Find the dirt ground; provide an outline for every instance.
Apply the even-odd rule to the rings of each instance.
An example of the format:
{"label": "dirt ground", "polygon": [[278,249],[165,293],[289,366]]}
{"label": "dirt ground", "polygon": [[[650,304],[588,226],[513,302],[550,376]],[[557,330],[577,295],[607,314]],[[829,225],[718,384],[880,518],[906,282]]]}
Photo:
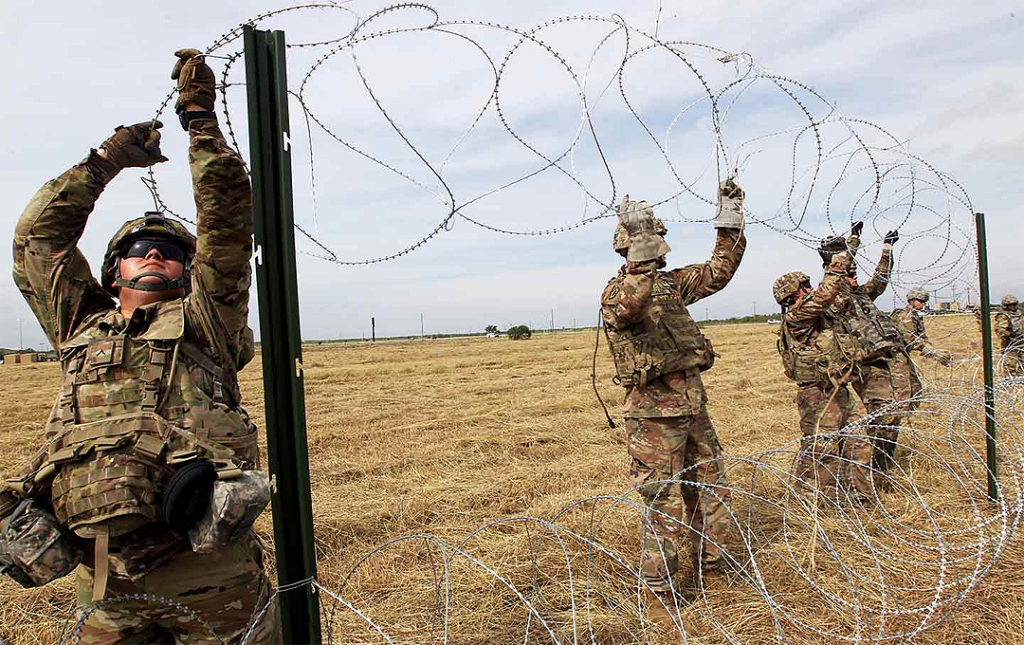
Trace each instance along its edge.
{"label": "dirt ground", "polygon": [[[356,606],[396,642],[439,642],[445,621],[451,643],[549,642],[582,640],[612,643],[649,642],[636,610],[635,584],[610,554],[635,567],[639,551],[636,510],[597,499],[558,515],[577,500],[629,491],[625,437],[618,410],[622,390],[611,382],[612,366],[603,337],[597,357],[598,388],[618,426],[610,430],[590,384],[595,335],[593,331],[540,334],[527,342],[484,338],[306,346],[304,353],[309,444],[320,583]],[[691,643],[728,643],[713,627],[716,622],[741,642],[775,642],[779,621],[788,643],[864,642],[886,635],[890,625],[928,624],[915,643],[1024,643],[1024,585],[1019,572],[1024,553],[1018,539],[957,608],[939,605],[933,616],[911,611],[880,626],[877,617],[853,616],[854,609],[823,596],[793,573],[781,545],[769,542],[756,557],[778,603],[774,612],[745,584],[723,584],[708,591],[707,602],[682,612]],[[727,455],[737,457],[764,451],[799,437],[793,385],[783,377],[772,325],[723,325],[706,330],[722,357],[705,376],[711,416]],[[59,364],[0,365],[0,474],[15,470],[39,444],[44,420],[59,387]],[[0,579],[0,644],[54,643],[74,610],[71,576],[40,589],[26,590]],[[958,583],[949,566],[942,593],[916,586],[911,556],[902,571],[889,571],[891,606],[928,607],[931,597],[947,597]],[[387,642],[360,618],[320,594],[336,643]],[[972,353],[973,320],[953,316],[927,322],[936,345],[964,354]],[[258,357],[240,376],[247,410],[262,427],[261,365]],[[964,503],[922,466],[923,494],[951,518]],[[364,555],[394,538],[425,534],[443,540],[449,554],[457,544],[467,556],[450,560],[448,586],[436,582],[444,577],[437,544],[425,539],[403,541],[364,560]],[[927,362],[921,368],[934,385],[971,377],[976,364],[949,369]],[[823,556],[817,563],[818,583],[839,598],[850,586]],[[898,525],[914,530],[930,520],[908,503]],[[842,531],[832,546],[856,561],[862,548]],[[269,512],[256,525],[269,549],[274,546]],[[587,549],[569,533],[590,536],[608,551]],[[859,515],[877,545],[885,536],[870,532],[879,515]],[[567,533],[546,531],[541,520],[555,520]],[[794,617],[824,631],[800,630],[791,623]],[[756,501],[738,500],[736,507],[758,513]],[[518,593],[538,607],[541,619],[527,611]],[[683,642],[679,634],[652,638],[654,642]],[[494,520],[515,517],[536,519],[504,522],[476,531]],[[486,572],[481,564],[502,575],[517,591]],[[840,528],[843,518],[824,517]],[[872,625],[866,633],[857,631],[857,624]]]}

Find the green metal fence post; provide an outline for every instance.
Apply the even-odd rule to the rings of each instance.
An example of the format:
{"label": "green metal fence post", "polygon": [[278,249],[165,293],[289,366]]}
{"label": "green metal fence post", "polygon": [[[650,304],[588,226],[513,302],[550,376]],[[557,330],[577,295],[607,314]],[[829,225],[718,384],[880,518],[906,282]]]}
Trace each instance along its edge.
{"label": "green metal fence post", "polygon": [[988,273],[987,248],[984,214],[976,212],[975,217],[977,237],[982,323],[986,421],[986,454],[988,469],[988,497],[993,502],[998,499],[997,471],[995,410],[993,352],[990,298]]}
{"label": "green metal fence post", "polygon": [[284,643],[321,644],[319,606],[314,587],[302,583],[317,577],[309,475],[296,270],[284,32],[257,31],[250,25],[243,27],[249,116],[250,156],[256,250],[256,272],[259,303],[268,460],[275,487],[272,502],[279,589],[299,585],[279,594]]}

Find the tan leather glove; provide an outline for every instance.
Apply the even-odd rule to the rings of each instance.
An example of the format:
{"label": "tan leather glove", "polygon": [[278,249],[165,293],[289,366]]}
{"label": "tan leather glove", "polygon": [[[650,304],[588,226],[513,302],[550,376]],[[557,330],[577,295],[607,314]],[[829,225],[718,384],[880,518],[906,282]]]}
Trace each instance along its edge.
{"label": "tan leather glove", "polygon": [[178,81],[177,87],[179,96],[175,104],[175,109],[177,113],[184,111],[187,104],[194,103],[209,111],[214,111],[216,92],[216,79],[212,70],[205,62],[205,58],[199,50],[189,48],[176,51],[175,56],[179,58],[172,71],[171,78]]}
{"label": "tan leather glove", "polygon": [[720,184],[718,209],[713,224],[717,228],[742,229],[744,224],[743,205],[745,193],[731,178]]}
{"label": "tan leather glove", "polygon": [[109,159],[120,167],[136,167],[145,168],[168,160],[162,154],[160,148],[160,132],[157,130],[163,126],[159,120],[152,120],[128,126],[118,126],[113,135],[101,144]]}

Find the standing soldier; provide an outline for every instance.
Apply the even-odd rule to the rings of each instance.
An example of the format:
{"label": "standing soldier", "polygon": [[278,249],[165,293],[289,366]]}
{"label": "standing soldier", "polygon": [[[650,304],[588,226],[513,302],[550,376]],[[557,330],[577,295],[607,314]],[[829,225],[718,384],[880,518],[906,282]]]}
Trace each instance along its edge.
{"label": "standing soldier", "polygon": [[[848,276],[851,292],[846,306],[834,316],[832,327],[850,341],[854,356],[849,357],[852,366],[851,383],[870,416],[899,400],[894,383],[892,366],[898,353],[904,351],[902,336],[889,316],[882,313],[874,302],[887,288],[892,261],[892,247],[898,240],[898,231],[890,231],[885,235],[881,257],[871,280],[862,285],[858,285],[855,265],[851,264]],[[884,471],[890,467],[897,443],[900,420],[899,414],[888,413],[874,417],[875,466]],[[827,268],[836,249],[844,246],[841,236],[828,241],[819,251]],[[862,224],[857,222],[845,246],[853,255],[859,249]]]}
{"label": "standing soldier", "polygon": [[[120,128],[97,150],[37,192],[17,224],[14,241],[14,278],[61,358],[65,380],[46,427],[46,444],[0,497],[0,512],[8,510],[0,534],[0,568],[26,586],[37,586],[66,573],[78,563],[78,600],[83,609],[82,643],[146,642],[211,643],[206,624],[225,642],[239,642],[253,617],[270,602],[272,590],[251,524],[269,499],[269,484],[259,468],[257,430],[240,404],[236,373],[254,357],[253,331],[247,326],[253,227],[250,188],[243,161],[226,143],[214,113],[215,77],[197,49],[178,50],[172,78],[179,80],[176,110],[190,139],[189,159],[197,209],[198,239],[180,224],[153,212],[123,224],[108,244],[98,284],[77,244],[102,189],[124,168],[147,167],[167,160],[160,152],[159,120]],[[280,642],[276,602],[246,642]],[[50,545],[38,559],[22,557],[33,543]],[[135,597],[88,608],[101,599],[131,595]],[[145,601],[155,595],[179,604]]]}
{"label": "standing soldier", "polygon": [[923,388],[917,368],[911,356],[911,352],[920,352],[921,356],[935,360],[945,366],[952,365],[953,356],[947,352],[935,349],[927,335],[923,318],[920,312],[925,306],[929,298],[928,291],[921,289],[912,289],[907,293],[908,307],[892,311],[891,318],[901,333],[906,351],[897,353],[893,369],[893,376],[898,398],[904,401],[910,401],[910,409],[915,409],[918,405],[916,398]]}
{"label": "standing soldier", "polygon": [[[853,371],[846,365],[829,366],[832,352],[829,315],[844,308],[852,290],[846,278],[853,259],[846,251],[834,254],[818,288],[814,289],[807,274],[796,272],[784,274],[773,284],[773,295],[783,310],[777,345],[786,376],[797,383],[796,402],[800,417],[801,449],[793,469],[799,485],[812,484],[817,491],[838,481],[848,484],[853,501],[864,503],[872,499],[871,469],[872,445],[864,439],[839,435],[855,414],[854,402],[845,381]],[[832,435],[832,439],[822,441],[820,434]],[[830,458],[830,454],[843,460]]]}
{"label": "standing soldier", "polygon": [[747,244],[743,232],[743,191],[730,180],[720,186],[718,211],[714,223],[718,233],[712,258],[707,262],[663,272],[669,247],[664,239],[664,228],[648,204],[624,199],[618,210],[621,226],[614,245],[628,260],[602,293],[602,317],[617,373],[616,381],[626,388],[623,408],[631,460],[630,475],[649,509],[647,517],[651,531],[645,530],[640,572],[649,587],[649,617],[667,628],[674,624],[666,608],[671,605],[672,576],[679,568],[677,540],[687,524],[693,532],[694,581],[724,565],[722,547],[728,532],[727,490],[720,462],[721,448],[705,407],[707,397],[699,374],[713,365],[714,351],[686,309],[688,305],[722,290],[736,272]]}
{"label": "standing soldier", "polygon": [[1001,360],[1003,372],[1007,376],[1024,376],[1024,317],[1018,310],[1018,299],[1012,295],[1006,295],[1001,300],[1002,310],[994,315],[994,332],[1001,342]]}

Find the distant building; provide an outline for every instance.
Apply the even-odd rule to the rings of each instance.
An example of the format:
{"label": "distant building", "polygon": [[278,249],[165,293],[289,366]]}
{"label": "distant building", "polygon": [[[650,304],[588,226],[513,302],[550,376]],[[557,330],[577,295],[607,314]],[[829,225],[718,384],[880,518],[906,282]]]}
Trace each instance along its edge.
{"label": "distant building", "polygon": [[18,364],[35,363],[41,361],[41,355],[34,352],[29,352],[25,353],[18,353],[8,354],[4,356],[6,364]]}

